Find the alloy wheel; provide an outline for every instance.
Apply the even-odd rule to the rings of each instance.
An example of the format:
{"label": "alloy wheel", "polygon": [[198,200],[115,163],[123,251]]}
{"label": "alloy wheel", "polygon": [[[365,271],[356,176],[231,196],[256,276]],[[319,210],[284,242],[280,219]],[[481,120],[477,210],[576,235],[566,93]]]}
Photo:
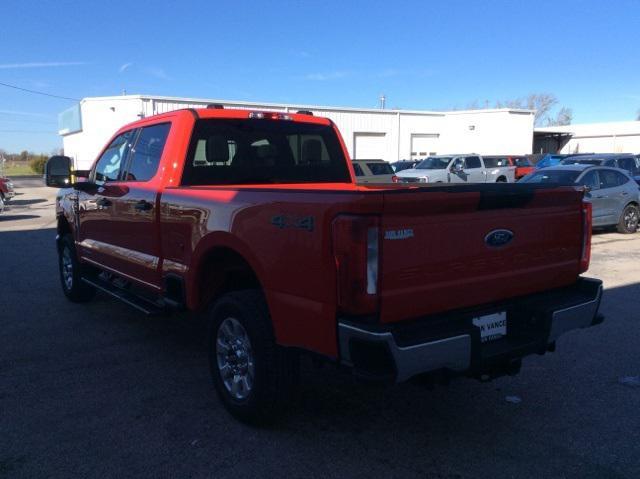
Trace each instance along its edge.
{"label": "alloy wheel", "polygon": [[223,320],[218,329],[216,340],[216,354],[218,370],[223,383],[228,393],[236,400],[244,400],[249,396],[254,386],[255,368],[253,350],[247,332],[240,322],[234,318],[229,317]]}

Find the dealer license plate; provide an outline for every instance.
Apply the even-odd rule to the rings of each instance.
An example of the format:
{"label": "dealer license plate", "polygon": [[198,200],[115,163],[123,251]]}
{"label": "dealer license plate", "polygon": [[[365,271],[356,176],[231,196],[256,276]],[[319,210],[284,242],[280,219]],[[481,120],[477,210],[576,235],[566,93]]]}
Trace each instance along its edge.
{"label": "dealer license plate", "polygon": [[507,316],[506,312],[499,312],[497,313],[480,316],[472,320],[473,324],[480,329],[481,337],[482,342],[494,341],[507,335]]}

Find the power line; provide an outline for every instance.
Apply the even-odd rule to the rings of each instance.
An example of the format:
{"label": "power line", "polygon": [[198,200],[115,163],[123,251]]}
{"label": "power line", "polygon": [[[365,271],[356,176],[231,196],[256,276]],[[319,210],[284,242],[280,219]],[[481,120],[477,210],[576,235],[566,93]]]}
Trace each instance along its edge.
{"label": "power line", "polygon": [[0,133],[25,133],[46,134],[53,134],[58,135],[58,132],[54,131],[46,130],[0,130]]}
{"label": "power line", "polygon": [[35,94],[61,99],[76,101],[80,101],[79,99],[56,95],[51,94],[34,90],[28,89],[13,85],[0,82],[0,85],[22,91]]}

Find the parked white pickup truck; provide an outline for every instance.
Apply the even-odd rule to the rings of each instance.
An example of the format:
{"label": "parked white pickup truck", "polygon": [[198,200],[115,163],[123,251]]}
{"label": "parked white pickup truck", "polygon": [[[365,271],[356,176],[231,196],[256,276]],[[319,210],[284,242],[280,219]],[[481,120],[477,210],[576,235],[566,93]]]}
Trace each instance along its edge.
{"label": "parked white pickup truck", "polygon": [[398,182],[411,183],[476,183],[499,182],[515,182],[515,167],[511,166],[492,167],[487,168],[481,156],[473,154],[471,155],[453,155],[431,156],[419,163],[415,168],[401,171],[397,173]]}

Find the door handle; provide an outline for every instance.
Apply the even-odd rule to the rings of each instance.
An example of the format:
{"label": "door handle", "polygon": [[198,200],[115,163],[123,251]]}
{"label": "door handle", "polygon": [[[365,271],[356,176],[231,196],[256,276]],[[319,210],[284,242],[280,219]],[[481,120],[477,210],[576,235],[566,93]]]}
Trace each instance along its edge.
{"label": "door handle", "polygon": [[623,196],[628,196],[629,193],[625,191],[624,191],[620,194]]}
{"label": "door handle", "polygon": [[135,202],[134,208],[138,211],[148,211],[152,209],[153,208],[153,204],[145,200],[141,200],[136,203]]}
{"label": "door handle", "polygon": [[112,202],[106,198],[104,197],[100,197],[100,198],[96,200],[96,205],[101,208],[106,208],[111,206],[112,204]]}

